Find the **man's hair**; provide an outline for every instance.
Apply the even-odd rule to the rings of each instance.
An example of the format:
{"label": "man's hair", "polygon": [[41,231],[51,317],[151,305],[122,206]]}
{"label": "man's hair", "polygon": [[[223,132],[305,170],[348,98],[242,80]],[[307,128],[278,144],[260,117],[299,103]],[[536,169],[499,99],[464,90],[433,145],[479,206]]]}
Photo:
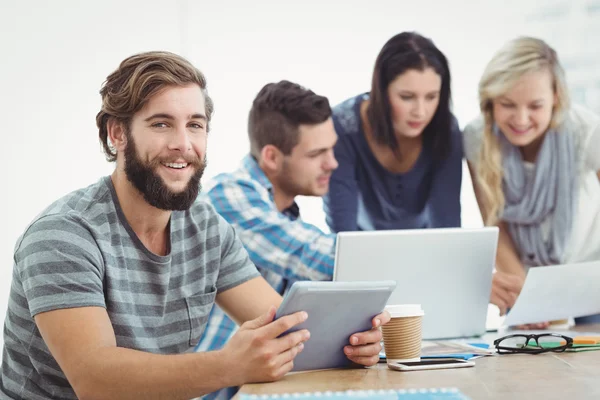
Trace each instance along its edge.
{"label": "man's hair", "polygon": [[191,84],[198,84],[204,96],[207,121],[210,122],[213,111],[213,104],[206,90],[206,80],[203,74],[188,61],[181,56],[168,52],[145,52],[130,57],[121,62],[118,68],[108,76],[101,89],[102,103],[101,111],[96,115],[96,121],[99,131],[99,138],[108,161],[116,161],[116,152],[108,138],[107,124],[109,120],[113,119],[123,124],[126,130],[129,131],[131,121],[135,113],[142,109],[152,97],[168,86],[185,86]]}
{"label": "man's hair", "polygon": [[299,125],[304,124],[313,125],[326,121],[332,113],[328,99],[313,92],[297,84],[284,80],[277,83],[270,83],[264,86],[254,100],[249,114],[248,129],[251,154],[258,159],[264,146],[273,145],[285,155],[289,155],[294,147],[299,143]]}

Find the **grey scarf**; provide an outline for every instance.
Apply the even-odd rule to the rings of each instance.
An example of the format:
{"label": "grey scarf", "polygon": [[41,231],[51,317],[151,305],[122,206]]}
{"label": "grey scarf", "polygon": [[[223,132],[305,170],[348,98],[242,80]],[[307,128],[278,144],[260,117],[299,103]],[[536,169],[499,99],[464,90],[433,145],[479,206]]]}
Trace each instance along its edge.
{"label": "grey scarf", "polygon": [[[507,224],[509,232],[524,263],[531,266],[560,264],[571,231],[574,208],[576,201],[576,187],[577,175],[575,155],[575,145],[572,132],[550,130],[546,134],[537,157],[534,174],[528,179],[525,172],[525,167],[520,149],[511,144],[496,126],[494,130],[501,143],[504,175],[503,184],[505,199],[505,207],[501,217]],[[553,214],[548,242],[544,241],[541,224],[549,214]]]}

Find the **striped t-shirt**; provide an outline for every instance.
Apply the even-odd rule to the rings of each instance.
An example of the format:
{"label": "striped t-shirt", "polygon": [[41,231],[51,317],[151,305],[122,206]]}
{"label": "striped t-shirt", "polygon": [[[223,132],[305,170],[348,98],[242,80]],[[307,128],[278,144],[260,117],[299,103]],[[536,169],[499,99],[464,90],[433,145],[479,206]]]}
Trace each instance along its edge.
{"label": "striped t-shirt", "polygon": [[36,314],[57,309],[92,306],[106,308],[114,329],[118,346],[160,354],[175,354],[193,351],[202,334],[217,292],[224,291],[259,275],[231,226],[206,203],[198,200],[188,211],[173,211],[170,221],[170,255],[158,256],[145,247],[125,219],[110,177],[105,177],[95,184],[72,193],[57,201],[36,218],[15,246],[13,278],[4,330],[4,345],[0,385],[0,394],[16,399],[76,399],[75,393],[41,337],[33,318]]}

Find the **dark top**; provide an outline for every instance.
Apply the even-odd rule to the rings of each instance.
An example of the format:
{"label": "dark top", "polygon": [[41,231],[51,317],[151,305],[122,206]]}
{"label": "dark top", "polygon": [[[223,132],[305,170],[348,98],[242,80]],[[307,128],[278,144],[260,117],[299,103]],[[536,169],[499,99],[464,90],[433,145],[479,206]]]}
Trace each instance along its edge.
{"label": "dark top", "polygon": [[462,136],[455,117],[450,132],[451,138],[447,156],[442,160],[434,160],[431,143],[425,142],[421,153],[412,168],[405,173],[391,173],[380,164],[371,150],[365,136],[360,117],[360,104],[370,95],[363,94],[349,99],[333,108],[333,121],[339,139],[334,149],[339,166],[331,176],[329,193],[324,198],[324,206],[328,224],[332,232],[363,230],[409,229],[424,228],[459,227],[461,223],[460,195],[462,174]]}

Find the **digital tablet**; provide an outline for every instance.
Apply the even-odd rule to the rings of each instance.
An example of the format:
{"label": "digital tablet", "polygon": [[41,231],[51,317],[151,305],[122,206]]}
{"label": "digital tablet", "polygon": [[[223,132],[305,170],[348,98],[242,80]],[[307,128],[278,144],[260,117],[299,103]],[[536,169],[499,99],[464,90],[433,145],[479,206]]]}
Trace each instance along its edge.
{"label": "digital tablet", "polygon": [[349,339],[352,334],[372,329],[372,318],[383,311],[387,301],[396,286],[396,281],[328,282],[303,281],[294,283],[284,298],[282,303],[277,311],[275,318],[301,311],[307,312],[308,316],[306,321],[285,333],[307,328],[311,335],[309,340],[304,344],[304,349],[295,358],[293,371],[299,371],[348,367],[351,363],[343,351],[344,346],[349,345]]}

